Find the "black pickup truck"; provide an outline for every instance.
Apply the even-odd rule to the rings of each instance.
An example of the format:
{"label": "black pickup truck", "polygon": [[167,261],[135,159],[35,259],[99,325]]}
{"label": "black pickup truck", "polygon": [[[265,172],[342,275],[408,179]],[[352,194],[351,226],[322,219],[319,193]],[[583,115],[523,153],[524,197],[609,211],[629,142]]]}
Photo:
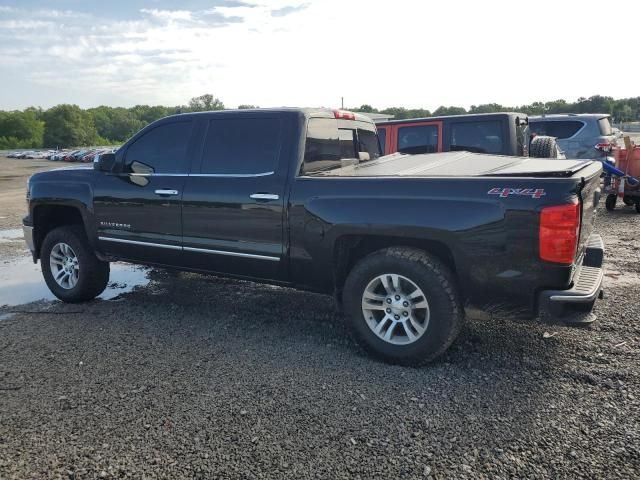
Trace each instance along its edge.
{"label": "black pickup truck", "polygon": [[109,280],[109,262],[116,260],[242,278],[335,295],[354,339],[374,356],[390,362],[415,365],[427,362],[446,350],[460,330],[467,306],[512,306],[559,315],[567,305],[590,309],[601,291],[603,243],[593,230],[595,212],[599,199],[601,163],[512,157],[453,152],[419,155],[394,154],[382,157],[374,124],[366,117],[340,110],[278,109],[194,113],[166,117],[144,128],[115,153],[100,155],[92,168],[70,168],[34,174],[28,182],[29,215],[24,219],[24,234],[35,261],[40,259],[45,282],[56,296],[66,302],[88,301],[101,293]]}

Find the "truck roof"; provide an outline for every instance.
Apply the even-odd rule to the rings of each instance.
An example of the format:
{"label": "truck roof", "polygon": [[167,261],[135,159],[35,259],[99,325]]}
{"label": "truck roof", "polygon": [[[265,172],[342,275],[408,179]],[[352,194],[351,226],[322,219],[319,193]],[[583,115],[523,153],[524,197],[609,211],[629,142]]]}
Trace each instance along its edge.
{"label": "truck roof", "polygon": [[488,119],[505,116],[527,118],[527,114],[516,112],[495,112],[493,113],[488,113],[468,114],[456,115],[438,116],[417,118],[413,118],[389,120],[383,120],[374,122],[379,125],[410,123],[425,121],[444,120],[455,120],[459,119],[464,120],[473,120]]}
{"label": "truck roof", "polygon": [[586,113],[578,114],[571,113],[567,114],[553,114],[543,115],[529,116],[530,121],[545,120],[567,120],[572,118],[593,119],[599,119],[603,118],[610,117],[610,114],[600,113]]}
{"label": "truck roof", "polygon": [[[307,117],[320,118],[339,118],[346,120],[353,120],[374,123],[371,119],[365,115],[341,109],[333,109],[321,107],[277,107],[275,108],[239,109],[220,110],[196,112],[189,112],[174,115],[170,117],[181,116],[216,115],[229,115],[253,113],[265,113],[280,114],[301,113]],[[353,118],[346,118],[345,115],[353,116]],[[340,117],[335,115],[343,115]]]}

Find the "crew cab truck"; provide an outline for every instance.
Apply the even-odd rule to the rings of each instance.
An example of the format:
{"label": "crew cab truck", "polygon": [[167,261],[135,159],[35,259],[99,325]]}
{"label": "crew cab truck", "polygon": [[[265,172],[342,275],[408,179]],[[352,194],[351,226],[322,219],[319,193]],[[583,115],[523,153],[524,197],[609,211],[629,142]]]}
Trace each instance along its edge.
{"label": "crew cab truck", "polygon": [[268,109],[195,113],[166,117],[144,128],[114,153],[100,155],[92,168],[69,168],[34,174],[28,182],[29,215],[24,219],[25,239],[52,292],[64,302],[87,302],[101,293],[109,279],[109,263],[114,260],[241,278],[334,295],[345,312],[345,320],[355,341],[374,356],[389,362],[410,365],[426,363],[446,351],[462,327],[466,305],[516,305],[536,314],[541,308],[557,316],[566,305],[590,309],[601,288],[603,247],[601,238],[593,232],[595,210],[599,199],[600,162],[531,159],[457,152],[422,155],[381,155],[375,125],[366,117],[343,111],[296,109]]}

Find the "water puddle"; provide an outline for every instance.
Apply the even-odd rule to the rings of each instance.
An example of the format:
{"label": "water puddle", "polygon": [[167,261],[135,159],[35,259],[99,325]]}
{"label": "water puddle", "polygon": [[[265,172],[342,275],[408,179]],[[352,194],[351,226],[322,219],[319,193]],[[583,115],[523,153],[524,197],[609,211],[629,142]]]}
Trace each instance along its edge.
{"label": "water puddle", "polygon": [[23,241],[23,233],[22,229],[6,229],[4,230],[0,230],[0,243],[6,243],[18,241]]}
{"label": "water puddle", "polygon": [[[0,263],[0,306],[14,306],[41,300],[57,300],[49,290],[43,279],[39,264],[33,264],[30,258],[25,257]],[[112,263],[109,285],[106,290],[98,297],[104,300],[110,300],[122,294],[130,292],[135,288],[145,286],[150,282],[149,276],[150,268],[121,263]]]}

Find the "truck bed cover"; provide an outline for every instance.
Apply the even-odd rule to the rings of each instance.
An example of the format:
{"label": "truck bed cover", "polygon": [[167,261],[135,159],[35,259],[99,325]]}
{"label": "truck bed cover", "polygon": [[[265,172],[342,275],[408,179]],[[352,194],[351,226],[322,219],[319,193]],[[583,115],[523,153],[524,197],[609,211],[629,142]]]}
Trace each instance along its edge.
{"label": "truck bed cover", "polygon": [[569,177],[588,166],[592,162],[581,160],[565,160],[532,158],[472,153],[463,151],[426,154],[410,155],[397,153],[381,157],[372,161],[362,162],[356,165],[347,165],[341,168],[318,172],[322,176],[356,176],[360,177],[395,176],[459,177],[474,176],[520,177],[524,176],[543,177]]}

